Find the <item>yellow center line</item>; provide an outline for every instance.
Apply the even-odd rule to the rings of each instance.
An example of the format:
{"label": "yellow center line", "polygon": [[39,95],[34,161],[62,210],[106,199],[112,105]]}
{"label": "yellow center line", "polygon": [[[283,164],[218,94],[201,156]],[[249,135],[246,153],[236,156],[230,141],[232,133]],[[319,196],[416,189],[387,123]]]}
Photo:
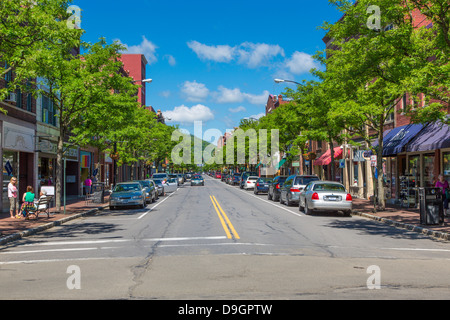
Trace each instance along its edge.
{"label": "yellow center line", "polygon": [[231,239],[232,237],[227,227],[225,222],[218,209],[212,197],[210,195],[210,198],[216,211],[218,215],[222,225],[226,233],[228,239]]}
{"label": "yellow center line", "polygon": [[[212,196],[213,205],[215,200],[215,208],[217,204],[217,206],[222,214],[226,221],[228,226],[236,239],[240,239],[240,238],[234,227],[227,216],[223,210],[215,197],[216,196]],[[217,213],[220,215],[216,208]],[[223,221],[223,218],[221,218],[221,221]],[[224,227],[225,229],[225,226]]]}

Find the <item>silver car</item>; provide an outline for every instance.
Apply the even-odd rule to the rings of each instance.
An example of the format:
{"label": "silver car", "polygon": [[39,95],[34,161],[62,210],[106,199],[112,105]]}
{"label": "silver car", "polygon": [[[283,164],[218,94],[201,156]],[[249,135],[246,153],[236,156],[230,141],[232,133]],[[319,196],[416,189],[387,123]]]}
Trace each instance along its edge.
{"label": "silver car", "polygon": [[292,175],[288,177],[280,188],[280,200],[279,198],[280,203],[284,203],[289,206],[292,204],[299,204],[299,196],[300,194],[309,182],[314,181],[321,180],[317,176],[313,175]]}
{"label": "silver car", "polygon": [[341,183],[329,181],[311,181],[300,194],[299,203],[299,210],[304,212],[306,215],[310,215],[314,211],[343,211],[345,215],[350,216],[352,209],[352,196],[346,191],[344,186]]}
{"label": "silver car", "polygon": [[123,183],[119,183],[114,187],[113,191],[110,196],[109,205],[110,209],[114,209],[119,206],[132,206],[136,205],[141,208],[145,208],[146,200],[145,190],[140,182],[125,182]]}

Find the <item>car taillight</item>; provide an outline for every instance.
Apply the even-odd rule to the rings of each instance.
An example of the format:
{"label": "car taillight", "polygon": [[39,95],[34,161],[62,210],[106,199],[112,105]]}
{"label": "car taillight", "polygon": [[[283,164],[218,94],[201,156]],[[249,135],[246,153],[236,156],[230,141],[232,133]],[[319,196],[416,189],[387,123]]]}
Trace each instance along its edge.
{"label": "car taillight", "polygon": [[259,183],[255,184],[258,186],[259,186]]}
{"label": "car taillight", "polygon": [[247,183],[251,183],[251,181],[247,181]]}
{"label": "car taillight", "polygon": [[346,201],[352,201],[352,197],[351,194],[347,194],[346,199]]}
{"label": "car taillight", "polygon": [[311,200],[319,200],[319,196],[318,193],[314,192],[316,193],[313,193]]}
{"label": "car taillight", "polygon": [[293,192],[299,192],[301,191],[297,188],[290,188],[290,191]]}
{"label": "car taillight", "polygon": [[280,189],[280,188],[279,184],[276,184],[276,189]]}

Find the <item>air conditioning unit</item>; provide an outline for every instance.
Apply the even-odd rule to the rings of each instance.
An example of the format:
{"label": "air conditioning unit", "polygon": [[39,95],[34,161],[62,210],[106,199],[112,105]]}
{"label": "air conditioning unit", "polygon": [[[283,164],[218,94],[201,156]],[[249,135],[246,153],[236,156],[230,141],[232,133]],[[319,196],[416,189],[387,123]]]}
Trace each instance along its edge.
{"label": "air conditioning unit", "polygon": [[17,97],[16,93],[11,93],[13,92],[9,93],[9,96],[4,100],[7,101],[11,102],[15,102],[17,101]]}

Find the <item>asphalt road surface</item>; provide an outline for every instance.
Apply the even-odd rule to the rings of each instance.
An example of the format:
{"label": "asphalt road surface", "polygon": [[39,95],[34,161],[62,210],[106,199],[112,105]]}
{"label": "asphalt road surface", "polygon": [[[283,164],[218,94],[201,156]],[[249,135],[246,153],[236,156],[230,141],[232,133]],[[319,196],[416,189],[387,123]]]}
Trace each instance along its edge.
{"label": "asphalt road surface", "polygon": [[346,217],[338,213],[328,213],[306,216],[295,207],[289,207],[268,200],[266,195],[255,196],[252,191],[241,190],[207,176],[205,186],[191,187],[187,182],[175,192],[142,209],[126,208],[112,211],[106,210],[95,216],[78,219],[0,248],[0,299],[7,299],[213,299],[450,299],[450,247],[448,243],[356,216]]}

